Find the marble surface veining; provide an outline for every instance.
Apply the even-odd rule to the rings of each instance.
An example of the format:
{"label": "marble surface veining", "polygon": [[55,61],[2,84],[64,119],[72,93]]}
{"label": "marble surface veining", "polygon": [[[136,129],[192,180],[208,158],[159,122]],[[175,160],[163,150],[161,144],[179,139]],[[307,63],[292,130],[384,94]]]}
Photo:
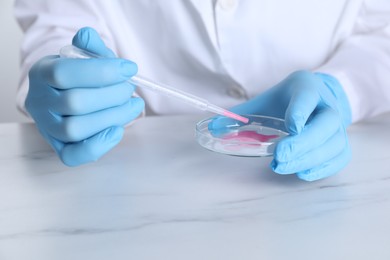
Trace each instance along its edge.
{"label": "marble surface veining", "polygon": [[32,124],[0,124],[0,259],[95,259],[245,259],[390,259],[390,113],[352,126],[348,130],[353,153],[352,162],[338,174],[325,180],[310,183],[298,180],[294,175],[282,176],[273,173],[268,166],[271,158],[239,158],[214,153],[201,148],[194,140],[194,126],[201,116],[154,117],[143,119],[127,129],[124,138],[120,144],[97,162],[74,168],[64,166],[41,138]]}

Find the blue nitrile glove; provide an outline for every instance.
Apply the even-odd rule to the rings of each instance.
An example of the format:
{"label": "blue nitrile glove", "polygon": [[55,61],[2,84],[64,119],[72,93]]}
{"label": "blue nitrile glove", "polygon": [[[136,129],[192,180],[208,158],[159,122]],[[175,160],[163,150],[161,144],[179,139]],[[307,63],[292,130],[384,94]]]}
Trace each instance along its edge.
{"label": "blue nitrile glove", "polygon": [[285,123],[290,135],[282,139],[277,145],[274,152],[274,158],[270,165],[274,172],[281,174],[291,174],[296,173],[300,179],[311,181],[327,177],[340,171],[350,161],[351,153],[347,135],[346,128],[351,122],[351,112],[347,97],[338,81],[330,75],[305,71],[299,71],[290,75],[284,80],[269,90],[250,100],[233,108],[232,111],[241,114],[254,114],[270,116],[285,119]]}
{"label": "blue nitrile glove", "polygon": [[27,111],[35,121],[40,132],[53,148],[64,163],[71,167],[96,160],[119,143],[123,135],[123,127],[137,117],[142,111],[144,107],[143,99],[132,97],[135,87],[125,81],[138,72],[136,64],[130,61],[116,58],[113,52],[106,47],[96,31],[90,28],[83,28],[77,32],[73,39],[73,45],[105,57],[100,59],[71,59],[61,58],[57,55],[47,56],[36,62],[29,72],[29,91],[25,103]]}

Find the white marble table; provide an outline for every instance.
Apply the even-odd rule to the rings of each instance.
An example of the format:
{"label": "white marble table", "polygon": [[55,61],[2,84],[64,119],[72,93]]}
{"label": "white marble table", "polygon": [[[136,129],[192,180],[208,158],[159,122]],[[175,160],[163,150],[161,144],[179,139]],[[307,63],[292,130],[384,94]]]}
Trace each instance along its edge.
{"label": "white marble table", "polygon": [[383,116],[352,126],[349,131],[354,157],[348,167],[337,175],[328,179],[311,183],[300,181],[294,176],[279,176],[268,169],[269,158],[239,158],[217,154],[203,149],[194,141],[194,125],[201,116],[181,117],[149,118],[143,119],[127,130],[124,140],[112,151],[98,162],[75,168],[69,168],[62,165],[31,124],[0,124],[0,259],[10,260],[17,259],[61,260],[78,259],[197,259],[238,259],[242,260],[261,259],[390,259],[390,115]]}

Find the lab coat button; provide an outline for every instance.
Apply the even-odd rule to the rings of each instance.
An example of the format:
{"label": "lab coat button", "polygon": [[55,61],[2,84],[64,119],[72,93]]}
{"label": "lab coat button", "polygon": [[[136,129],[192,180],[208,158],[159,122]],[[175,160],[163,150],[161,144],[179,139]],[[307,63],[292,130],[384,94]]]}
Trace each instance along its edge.
{"label": "lab coat button", "polygon": [[245,90],[241,88],[235,87],[233,87],[227,90],[227,94],[231,97],[238,99],[241,99],[246,97]]}
{"label": "lab coat button", "polygon": [[229,11],[235,8],[237,4],[237,0],[219,0],[218,3],[222,10]]}

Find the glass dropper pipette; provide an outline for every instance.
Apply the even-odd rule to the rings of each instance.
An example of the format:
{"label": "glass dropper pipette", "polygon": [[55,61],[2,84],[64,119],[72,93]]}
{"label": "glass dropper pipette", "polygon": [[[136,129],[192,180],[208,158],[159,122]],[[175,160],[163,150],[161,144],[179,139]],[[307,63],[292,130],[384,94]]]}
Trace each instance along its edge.
{"label": "glass dropper pipette", "polygon": [[[244,123],[248,123],[249,119],[239,115],[220,107],[210,103],[206,100],[180,90],[171,87],[164,84],[157,83],[142,76],[138,74],[129,79],[128,82],[137,86],[145,88],[155,92],[166,96],[175,98],[195,107],[201,110],[212,112],[221,115],[231,118],[235,119]],[[85,59],[92,58],[101,58],[100,56],[88,51],[84,50],[72,45],[64,46],[60,51],[60,56],[66,58],[81,58]]]}

